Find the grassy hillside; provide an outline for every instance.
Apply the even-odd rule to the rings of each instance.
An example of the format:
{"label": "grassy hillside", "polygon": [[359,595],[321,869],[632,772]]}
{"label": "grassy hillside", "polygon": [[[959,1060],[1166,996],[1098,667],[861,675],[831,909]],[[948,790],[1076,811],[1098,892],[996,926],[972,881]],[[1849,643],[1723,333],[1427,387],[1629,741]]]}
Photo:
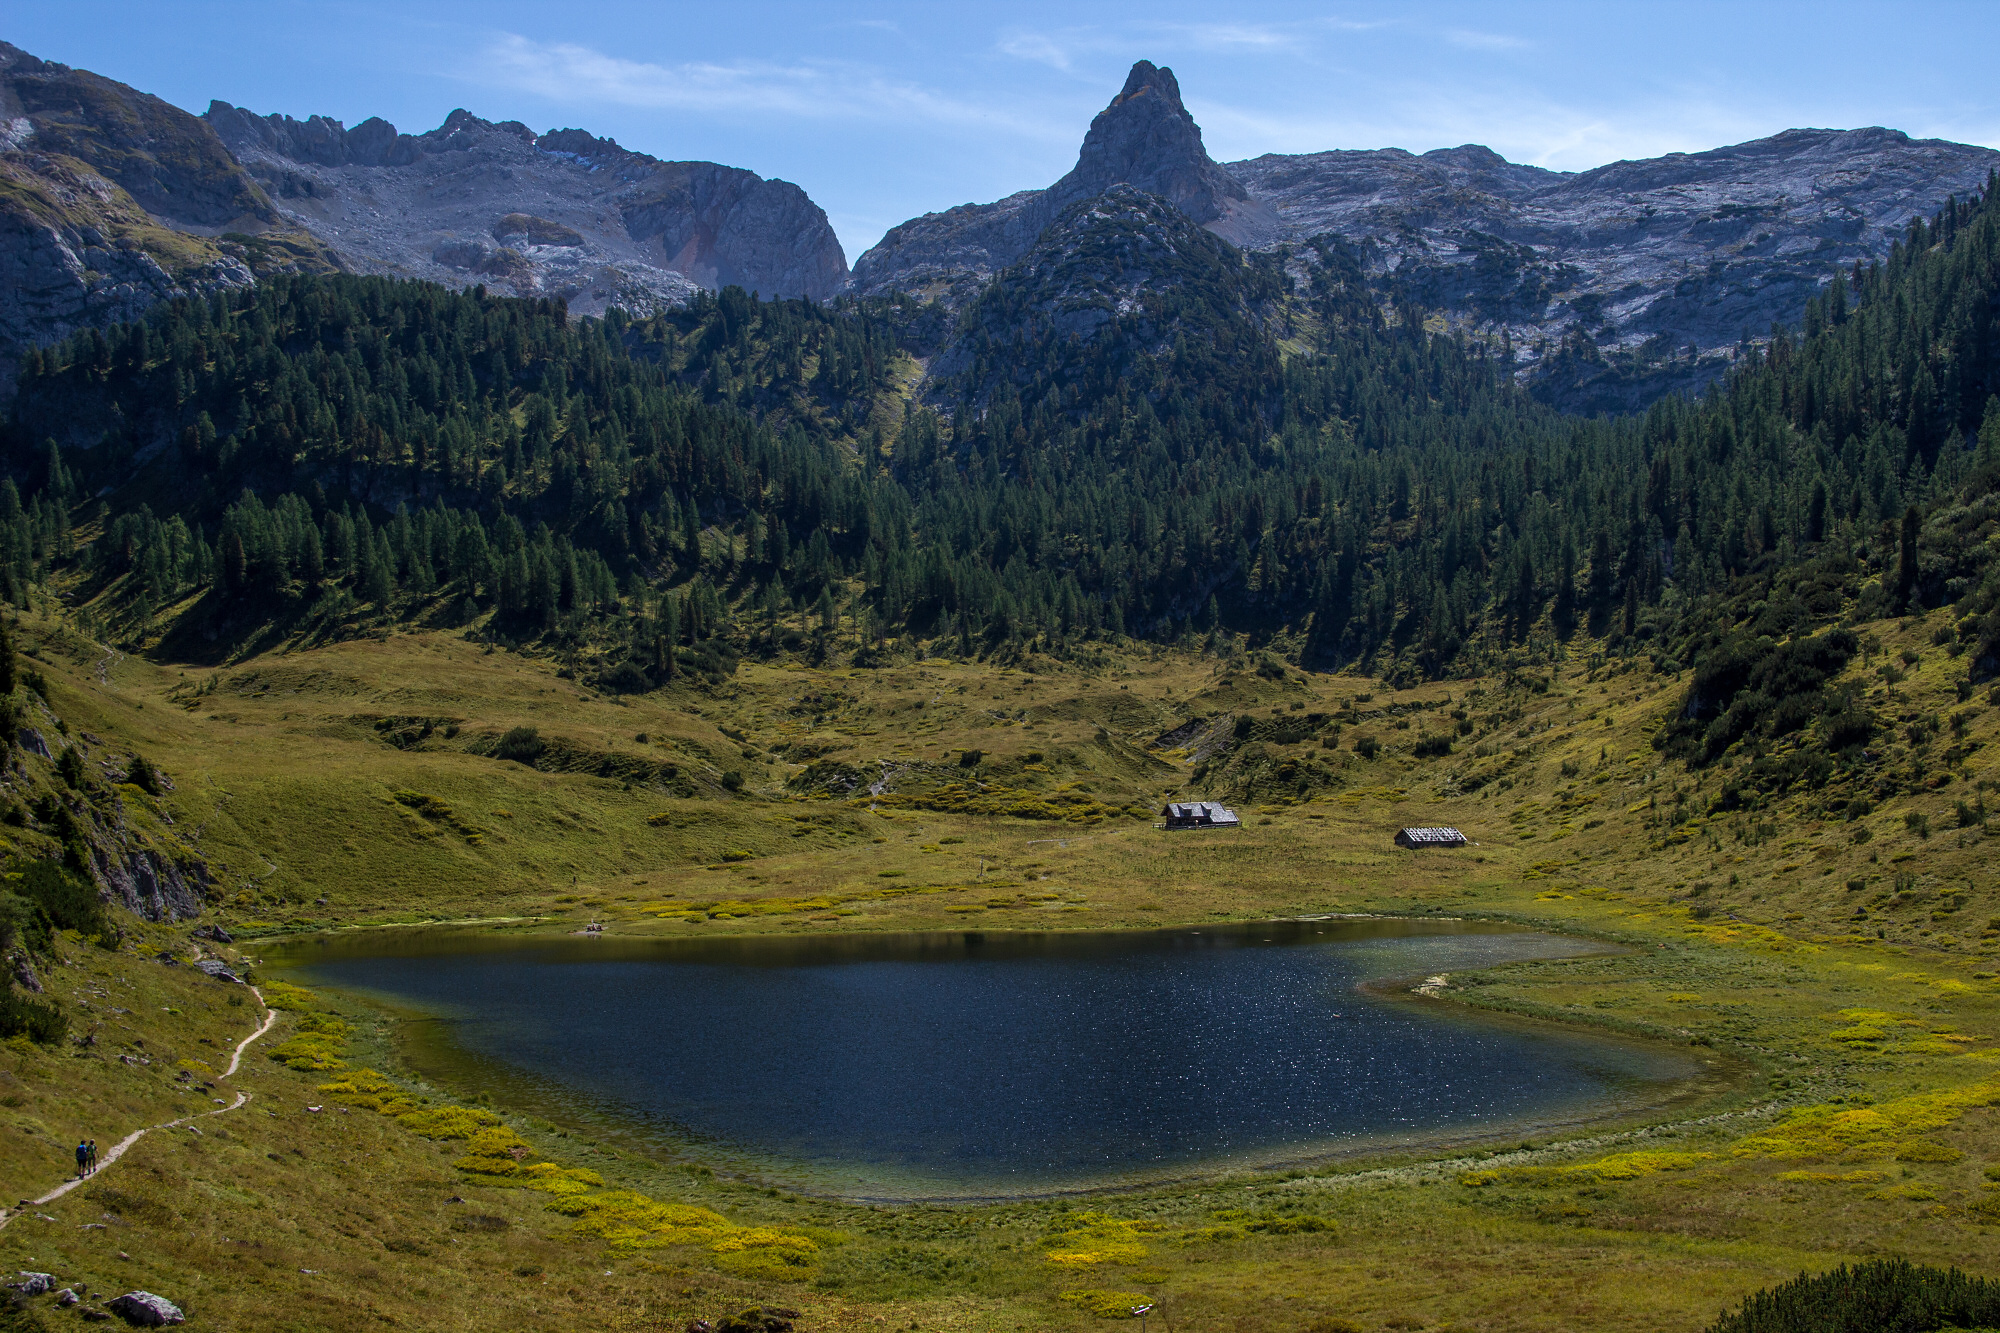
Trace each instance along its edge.
{"label": "grassy hillside", "polygon": [[[1085,1328],[1143,1293],[1193,1328],[1697,1329],[1749,1291],[1875,1253],[1984,1267],[2000,1212],[1988,1167],[2000,1166],[1996,893],[1983,868],[1988,747],[2000,720],[1938,614],[1855,625],[1857,650],[1821,688],[1874,710],[1884,725],[1855,772],[1774,788],[1771,767],[1812,749],[1787,732],[1709,764],[1672,739],[1696,678],[1576,646],[1570,660],[1407,689],[1260,660],[1112,644],[1090,665],[1029,655],[1006,665],[929,658],[878,669],[747,664],[730,679],[629,696],[598,693],[548,660],[493,650],[457,632],[396,633],[199,669],[124,657],[32,615],[16,637],[69,731],[152,756],[172,784],[158,810],[212,868],[211,903],[196,922],[127,925],[115,953],[67,938],[45,979],[97,1046],[8,1044],[0,1163],[17,1198],[57,1182],[73,1134],[113,1139],[202,1099],[167,1071],[233,1044],[257,1022],[240,992],[155,959],[219,921],[249,958],[275,933],[461,917],[510,931],[575,929],[590,918],[630,935],[1169,924],[1331,911],[1483,915],[1616,939],[1631,953],[1454,975],[1430,1003],[1468,1003],[1705,1048],[1713,1072],[1637,1138],[1629,1122],[1121,1195],[964,1208],[852,1206],[658,1161],[607,1129],[514,1113],[412,1074],[399,1017],[267,986],[286,1013],[240,1079],[256,1099],[203,1133],[153,1134],[95,1184],[0,1230],[1,1265],[182,1297],[202,1327],[568,1327],[671,1328],[758,1301],[802,1312],[802,1328]],[[1246,827],[1228,835],[1163,834],[1150,821],[1163,796],[1216,793],[1238,801]],[[1476,843],[1461,853],[1398,853],[1388,839],[1400,823],[1457,823]]]}

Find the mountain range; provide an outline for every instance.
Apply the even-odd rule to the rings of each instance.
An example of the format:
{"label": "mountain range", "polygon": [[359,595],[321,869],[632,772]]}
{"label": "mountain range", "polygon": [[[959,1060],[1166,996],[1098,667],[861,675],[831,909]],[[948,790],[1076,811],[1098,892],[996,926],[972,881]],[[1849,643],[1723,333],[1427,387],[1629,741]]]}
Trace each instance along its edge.
{"label": "mountain range", "polygon": [[1565,173],[1510,162],[1476,144],[1425,153],[1343,150],[1216,163],[1171,71],[1142,60],[1087,131],[1074,168],[1051,186],[907,220],[849,266],[823,211],[796,185],[710,162],[665,162],[575,128],[546,132],[455,111],[435,130],[411,136],[376,118],[350,128],[320,115],[301,120],[215,102],[199,117],[115,81],[40,59],[0,42],[0,360],[85,326],[111,324],[176,295],[250,283],[271,272],[344,270],[563,299],[572,311],[649,313],[733,284],[772,298],[908,293],[958,312],[1025,255],[1064,211],[1121,184],[1157,196],[1239,250],[1289,252],[1316,238],[1344,242],[1378,303],[1435,317],[1495,344],[1544,399],[1573,410],[1626,410],[1715,377],[1743,342],[1793,320],[1834,273],[1882,256],[1912,220],[1984,186],[2000,152],[1880,129],[1797,129],[1741,145]]}

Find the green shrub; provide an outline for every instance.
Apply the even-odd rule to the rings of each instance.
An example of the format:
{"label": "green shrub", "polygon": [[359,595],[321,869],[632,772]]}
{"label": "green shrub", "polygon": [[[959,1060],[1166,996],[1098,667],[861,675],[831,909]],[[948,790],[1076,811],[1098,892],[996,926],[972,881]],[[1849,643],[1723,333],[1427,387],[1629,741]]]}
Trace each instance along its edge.
{"label": "green shrub", "polygon": [[30,905],[26,920],[19,923],[20,937],[34,953],[47,953],[57,930],[74,930],[108,948],[114,946],[119,935],[94,885],[60,861],[45,859],[27,864],[12,888],[12,894]]}
{"label": "green shrub", "polygon": [[646,673],[635,663],[626,661],[603,673],[599,680],[599,687],[611,693],[628,694],[639,694],[649,692],[653,687],[653,683]]}
{"label": "green shrub", "polygon": [[2000,1325],[2000,1284],[1968,1275],[1955,1268],[1944,1270],[1897,1260],[1876,1260],[1796,1279],[1746,1298],[1739,1310],[1722,1314],[1708,1333],[1927,1333],[1948,1327],[1976,1328]]}
{"label": "green shrub", "polygon": [[537,728],[530,726],[517,726],[502,735],[496,746],[494,753],[496,758],[518,762],[532,767],[544,748],[544,743],[539,736]]}
{"label": "green shrub", "polygon": [[24,1034],[40,1045],[56,1045],[67,1033],[68,1018],[55,1002],[31,999],[18,993],[9,986],[0,993],[0,1038]]}
{"label": "green shrub", "polygon": [[135,753],[128,768],[126,781],[155,797],[162,795],[162,784],[157,771],[143,755]]}
{"label": "green shrub", "polygon": [[1377,756],[1382,748],[1380,742],[1371,736],[1361,736],[1354,741],[1354,751],[1365,760],[1371,760]]}

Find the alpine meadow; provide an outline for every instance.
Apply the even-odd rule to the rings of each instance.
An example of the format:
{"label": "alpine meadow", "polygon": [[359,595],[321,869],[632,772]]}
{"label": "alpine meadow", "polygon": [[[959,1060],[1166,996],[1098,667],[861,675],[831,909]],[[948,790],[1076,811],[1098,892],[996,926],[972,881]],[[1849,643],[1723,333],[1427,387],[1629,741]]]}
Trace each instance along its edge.
{"label": "alpine meadow", "polygon": [[212,106],[206,116],[0,43],[0,874],[0,1239],[5,1331],[109,1320],[218,1329],[1081,1330],[1124,1319],[1195,1330],[1816,1333],[2000,1329],[2000,892],[1983,844],[1999,818],[2000,560],[2000,152],[1879,131],[1813,131],[1566,175],[1468,148],[1212,160],[1172,71],[1141,60],[1055,185],[906,221],[849,266],[822,211],[797,185],[458,112],[429,134]]}

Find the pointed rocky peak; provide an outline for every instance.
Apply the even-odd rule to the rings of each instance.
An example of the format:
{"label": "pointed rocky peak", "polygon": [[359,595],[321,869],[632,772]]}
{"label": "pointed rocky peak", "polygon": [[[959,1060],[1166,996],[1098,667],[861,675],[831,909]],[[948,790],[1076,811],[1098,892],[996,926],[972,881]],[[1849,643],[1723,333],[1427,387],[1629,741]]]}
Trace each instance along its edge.
{"label": "pointed rocky peak", "polygon": [[1159,98],[1164,106],[1193,125],[1192,118],[1183,105],[1177,80],[1170,68],[1158,67],[1145,60],[1139,60],[1133,67],[1123,88],[1107,109],[1112,110],[1137,97],[1149,95]]}
{"label": "pointed rocky peak", "polygon": [[1115,184],[1126,183],[1166,198],[1199,223],[1208,224],[1226,216],[1230,202],[1247,200],[1246,190],[1211,159],[1204,148],[1199,127],[1184,106],[1173,71],[1142,60],[1133,67],[1120,94],[1093,120],[1081,149],[1076,167],[1051,191],[1061,203],[1099,194]]}

